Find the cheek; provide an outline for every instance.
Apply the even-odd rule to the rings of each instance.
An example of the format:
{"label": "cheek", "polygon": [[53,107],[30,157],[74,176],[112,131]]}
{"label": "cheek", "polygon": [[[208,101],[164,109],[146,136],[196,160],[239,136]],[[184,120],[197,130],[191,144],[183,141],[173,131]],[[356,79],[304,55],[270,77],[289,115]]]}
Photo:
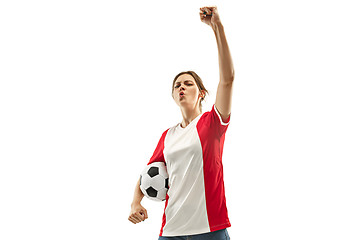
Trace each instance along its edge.
{"label": "cheek", "polygon": [[192,89],[192,93],[196,98],[199,94],[199,92],[198,88],[194,88]]}

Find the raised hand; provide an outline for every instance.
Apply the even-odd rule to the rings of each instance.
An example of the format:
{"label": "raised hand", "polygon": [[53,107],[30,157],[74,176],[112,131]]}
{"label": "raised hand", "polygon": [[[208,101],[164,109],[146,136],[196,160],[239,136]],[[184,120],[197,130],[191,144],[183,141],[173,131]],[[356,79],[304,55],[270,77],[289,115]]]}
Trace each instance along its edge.
{"label": "raised hand", "polygon": [[210,7],[204,7],[200,8],[200,13],[199,13],[201,21],[207,24],[213,28],[217,26],[217,25],[221,23],[218,11],[216,6]]}

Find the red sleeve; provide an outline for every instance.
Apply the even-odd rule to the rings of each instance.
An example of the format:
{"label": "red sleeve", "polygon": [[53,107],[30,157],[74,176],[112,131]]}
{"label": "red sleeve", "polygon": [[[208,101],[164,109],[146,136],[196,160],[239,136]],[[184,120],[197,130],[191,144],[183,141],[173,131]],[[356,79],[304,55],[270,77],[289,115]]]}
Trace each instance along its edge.
{"label": "red sleeve", "polygon": [[164,162],[166,165],[163,153],[164,147],[164,140],[169,129],[167,129],[162,135],[153,154],[151,158],[147,165],[148,165],[154,162]]}
{"label": "red sleeve", "polygon": [[230,115],[224,122],[221,117],[221,116],[215,106],[215,104],[213,104],[213,106],[210,112],[210,124],[211,128],[215,130],[218,134],[219,136],[223,135],[226,131],[230,122],[230,118],[231,114]]}

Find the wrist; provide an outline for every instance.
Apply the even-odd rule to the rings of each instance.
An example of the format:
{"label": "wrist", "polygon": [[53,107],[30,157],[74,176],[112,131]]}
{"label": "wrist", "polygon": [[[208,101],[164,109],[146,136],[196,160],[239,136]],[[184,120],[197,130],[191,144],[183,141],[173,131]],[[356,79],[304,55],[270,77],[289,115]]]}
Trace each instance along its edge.
{"label": "wrist", "polygon": [[142,198],[137,198],[133,200],[131,204],[131,206],[141,205]]}
{"label": "wrist", "polygon": [[217,22],[213,24],[212,23],[212,28],[215,33],[219,32],[219,30],[223,30],[223,26],[221,22],[219,22],[221,21]]}
{"label": "wrist", "polygon": [[136,205],[141,205],[140,202],[141,201],[134,201],[131,203],[131,207],[138,206]]}

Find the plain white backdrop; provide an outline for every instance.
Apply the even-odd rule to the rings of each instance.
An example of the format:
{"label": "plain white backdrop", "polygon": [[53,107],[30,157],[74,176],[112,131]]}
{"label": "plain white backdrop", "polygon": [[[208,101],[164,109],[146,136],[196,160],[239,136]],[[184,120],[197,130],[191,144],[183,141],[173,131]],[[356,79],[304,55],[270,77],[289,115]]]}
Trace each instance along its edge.
{"label": "plain white backdrop", "polygon": [[216,42],[211,28],[199,20],[199,7],[217,5],[234,61],[235,75],[231,121],[226,136],[223,158],[226,192],[229,215],[232,226],[228,231],[232,239],[255,240],[272,239],[281,240],[360,239],[360,175],[360,59],[359,8],[356,0],[334,1],[315,0],[295,1],[204,1],[200,0],[170,1],[83,1],[79,0],[51,1],[1,1],[0,7],[0,240],[45,239],[58,240],[99,239],[157,239],[161,225],[164,204],[144,199],[142,204],[148,209],[149,217],[145,222],[135,225],[127,221],[135,185],[141,171],[150,158],[163,131],[183,120],[180,110],[171,97],[171,83],[177,73],[192,69],[199,74],[210,93],[203,106],[203,111],[209,111],[214,103],[219,76]]}

